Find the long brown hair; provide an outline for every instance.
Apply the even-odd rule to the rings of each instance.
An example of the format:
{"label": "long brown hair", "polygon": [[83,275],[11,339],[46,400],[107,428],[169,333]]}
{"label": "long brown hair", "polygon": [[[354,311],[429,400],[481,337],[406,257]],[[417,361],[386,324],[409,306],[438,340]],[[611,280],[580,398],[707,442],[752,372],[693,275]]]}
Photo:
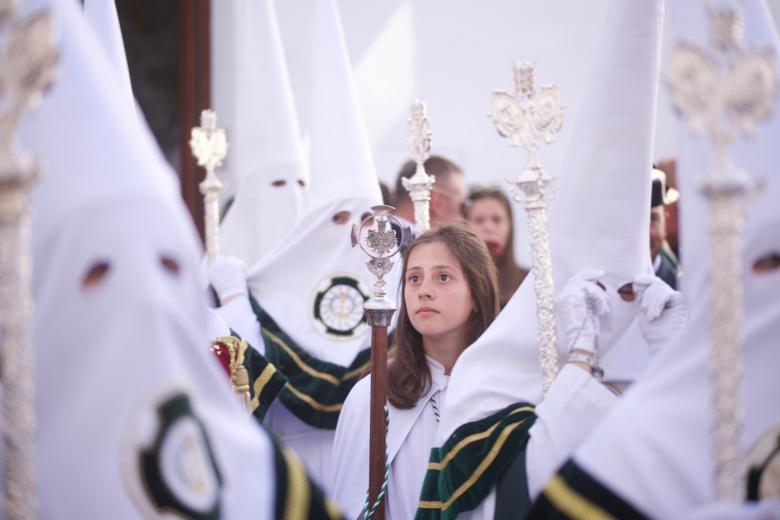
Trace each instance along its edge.
{"label": "long brown hair", "polygon": [[[463,223],[449,223],[418,236],[404,256],[401,283],[401,295],[403,296],[406,285],[406,272],[408,261],[413,250],[421,245],[435,243],[442,243],[458,262],[470,289],[475,311],[468,320],[467,345],[472,344],[487,328],[499,313],[498,291],[495,265],[484,243]],[[404,298],[400,297],[401,303],[394,339],[394,357],[388,369],[388,399],[397,408],[411,408],[430,389],[431,377],[426,360],[421,335],[413,326],[407,313]]]}
{"label": "long brown hair", "polygon": [[529,272],[518,266],[515,258],[514,247],[514,224],[511,203],[503,190],[497,187],[479,187],[473,189],[467,197],[465,205],[465,215],[468,219],[470,209],[477,200],[491,198],[499,202],[506,212],[509,220],[510,231],[505,249],[494,261],[498,270],[498,282],[500,293],[499,299],[502,307],[507,303]]}

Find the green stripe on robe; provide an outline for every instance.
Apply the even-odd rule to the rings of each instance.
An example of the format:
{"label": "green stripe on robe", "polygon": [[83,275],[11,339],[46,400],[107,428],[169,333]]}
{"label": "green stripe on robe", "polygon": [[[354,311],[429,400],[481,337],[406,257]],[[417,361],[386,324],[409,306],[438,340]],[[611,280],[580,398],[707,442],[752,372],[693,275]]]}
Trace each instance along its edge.
{"label": "green stripe on robe", "polygon": [[[343,403],[355,383],[368,372],[370,357],[370,347],[360,351],[352,363],[346,367],[318,359],[307,352],[292,340],[261,307],[255,299],[250,296],[251,306],[261,326],[261,333],[265,348],[265,361],[272,363],[288,382],[281,390],[278,398],[296,417],[313,427],[323,429],[335,429]],[[252,378],[256,377],[260,374],[249,372]]]}
{"label": "green stripe on robe", "polygon": [[468,423],[459,427],[441,447],[432,449],[428,469],[421,492],[420,502],[416,519],[452,519],[462,512],[471,511],[480,505],[497,483],[499,478],[520,451],[525,449],[528,439],[528,432],[536,418],[533,405],[526,403],[516,403],[481,420]]}

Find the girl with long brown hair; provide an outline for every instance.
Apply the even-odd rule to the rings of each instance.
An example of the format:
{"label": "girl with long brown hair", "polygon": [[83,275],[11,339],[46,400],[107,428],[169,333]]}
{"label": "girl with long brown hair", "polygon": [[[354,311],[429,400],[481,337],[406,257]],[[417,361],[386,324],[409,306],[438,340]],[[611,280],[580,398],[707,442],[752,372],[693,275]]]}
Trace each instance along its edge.
{"label": "girl with long brown hair", "polygon": [[[486,330],[499,312],[498,293],[495,265],[485,245],[464,223],[447,224],[419,236],[404,256],[401,286],[402,295],[394,341],[394,354],[388,369],[388,409],[389,423],[387,443],[389,471],[386,504],[386,518],[413,518],[417,509],[420,489],[426,472],[429,453],[432,447],[450,373],[460,354]],[[339,419],[333,453],[331,491],[333,498],[344,508],[348,518],[356,518],[363,509],[367,484],[369,447],[368,422],[370,391],[370,376],[360,381],[348,395]]]}
{"label": "girl with long brown hair", "polygon": [[465,202],[464,211],[465,216],[474,231],[485,243],[496,265],[498,271],[499,299],[502,309],[528,274],[528,270],[524,269],[517,264],[514,252],[514,237],[512,208],[509,199],[502,189],[498,187],[473,188]]}

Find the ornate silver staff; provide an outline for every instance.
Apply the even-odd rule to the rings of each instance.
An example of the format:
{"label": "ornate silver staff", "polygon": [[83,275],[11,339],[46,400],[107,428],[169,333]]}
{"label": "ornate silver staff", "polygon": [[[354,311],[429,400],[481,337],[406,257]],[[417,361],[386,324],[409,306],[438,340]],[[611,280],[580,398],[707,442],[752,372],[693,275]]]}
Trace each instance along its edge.
{"label": "ornate silver staff", "polygon": [[554,179],[542,168],[538,158],[538,151],[542,142],[550,143],[554,134],[560,130],[565,106],[561,103],[558,87],[552,84],[534,88],[534,65],[526,62],[513,62],[515,92],[493,91],[491,118],[501,136],[509,138],[513,146],[523,146],[528,154],[528,163],[513,184],[512,193],[516,202],[523,202],[526,210],[533,262],[534,285],[537,302],[537,331],[539,342],[539,357],[543,372],[543,386],[545,393],[553,381],[558,371],[558,355],[555,344],[555,322],[553,302],[554,289],[547,221],[547,205],[553,194]]}
{"label": "ornate silver staff", "polygon": [[707,135],[715,149],[715,161],[700,187],[710,206],[712,242],[712,354],[710,363],[713,406],[712,426],[715,468],[715,488],[718,500],[741,502],[744,476],[744,463],[739,447],[744,408],[741,387],[743,375],[743,349],[741,334],[743,316],[741,251],[745,201],[757,188],[748,175],[734,164],[728,148],[736,136],[751,137],[757,124],[771,115],[778,87],[772,49],[744,49],[742,45],[743,25],[741,12],[734,9],[710,9],[709,14],[713,52],[684,42],[678,43],[672,54],[666,80],[675,110],[687,121],[694,132]]}
{"label": "ornate silver staff", "polygon": [[217,127],[217,114],[211,110],[203,110],[201,114],[201,126],[192,128],[190,143],[193,155],[198,160],[198,165],[205,168],[206,176],[199,186],[200,191],[204,198],[204,211],[206,246],[208,259],[211,263],[219,254],[220,249],[219,234],[219,194],[223,187],[222,183],[215,174],[215,169],[221,165],[227,153],[228,145],[225,130]]}
{"label": "ornate silver staff", "polygon": [[351,237],[353,247],[358,244],[370,258],[367,264],[368,270],[377,277],[371,296],[364,305],[368,323],[372,329],[371,352],[370,448],[369,465],[369,488],[364,517],[384,519],[384,495],[387,483],[386,442],[386,416],[388,328],[396,308],[395,303],[389,299],[385,291],[386,283],[383,278],[392,268],[394,264],[392,258],[407,248],[411,241],[411,233],[409,229],[401,226],[399,221],[390,213],[395,209],[389,206],[380,205],[372,207],[372,215],[368,216],[360,225],[353,225]]}
{"label": "ornate silver staff", "polygon": [[419,100],[415,100],[412,105],[412,113],[409,123],[409,129],[408,140],[412,158],[417,164],[415,174],[411,177],[402,179],[403,186],[408,191],[414,207],[415,221],[415,234],[419,235],[430,229],[430,216],[429,211],[430,195],[435,181],[435,177],[427,174],[424,167],[424,162],[430,157],[431,139],[431,133],[425,103]]}
{"label": "ornate silver staff", "polygon": [[0,58],[0,91],[2,95],[2,110],[0,114],[0,351],[2,371],[2,423],[4,467],[4,509],[7,519],[31,519],[37,517],[35,380],[30,325],[32,306],[30,281],[31,261],[29,227],[29,192],[41,169],[17,145],[15,130],[24,111],[38,103],[44,90],[53,83],[58,55],[53,48],[53,34],[51,21],[47,13],[38,13],[22,20],[15,19],[15,4],[0,9],[0,30],[3,34],[3,54]]}

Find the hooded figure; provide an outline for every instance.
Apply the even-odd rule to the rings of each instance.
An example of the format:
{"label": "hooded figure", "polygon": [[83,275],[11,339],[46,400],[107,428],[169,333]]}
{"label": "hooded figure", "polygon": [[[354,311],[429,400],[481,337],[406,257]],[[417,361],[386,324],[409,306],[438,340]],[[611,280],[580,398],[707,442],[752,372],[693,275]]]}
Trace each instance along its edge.
{"label": "hooded figure", "polygon": [[[687,126],[683,129],[678,166],[684,254],[687,272],[681,282],[691,310],[690,322],[682,336],[652,363],[641,379],[547,484],[535,510],[539,517],[577,517],[564,504],[575,502],[587,509],[620,518],[684,518],[698,508],[715,501],[712,420],[711,350],[712,310],[712,244],[710,207],[700,185],[715,164],[711,146],[704,138],[691,136]],[[736,142],[731,149],[734,163],[763,187],[759,193],[747,199],[742,245],[742,282],[744,319],[741,327],[744,361],[741,390],[744,401],[735,399],[733,404],[745,407],[738,449],[746,459],[745,489],[737,490],[741,500],[778,499],[778,436],[780,432],[780,408],[777,403],[780,387],[776,368],[780,362],[777,340],[780,334],[780,235],[777,231],[780,224],[780,178],[777,173],[780,162],[780,118],[775,114],[770,122],[757,126],[753,140]],[[766,50],[769,46],[777,57],[780,47],[770,11],[763,0],[746,0],[743,5],[745,47]],[[704,4],[677,2],[671,12],[672,22],[685,39],[703,47],[710,41]],[[716,516],[698,518],[734,518],[734,513],[749,514],[749,508],[742,511],[725,508]],[[754,518],[777,518],[778,505],[771,511]],[[777,78],[778,64],[776,59],[773,66]]]}
{"label": "hooded figure", "polygon": [[[542,373],[538,358],[535,300],[532,283],[525,281],[489,329],[461,355],[453,370],[437,436],[440,447],[433,450],[417,516],[452,518],[460,512],[471,510],[478,519],[522,515],[543,483],[613,405],[618,397],[592,376],[572,363],[582,325],[571,327],[573,315],[582,323],[598,321],[590,330],[591,341],[598,344],[593,363],[617,345],[637,315],[641,293],[624,302],[617,290],[651,272],[647,243],[648,211],[651,187],[647,181],[653,147],[663,6],[662,0],[629,3],[618,0],[610,4],[584,96],[588,101],[579,114],[550,208],[549,229],[556,296],[557,346],[569,363],[563,367],[545,397],[542,393]],[[586,291],[594,312],[590,312],[581,297]]]}
{"label": "hooded figure", "polygon": [[228,101],[234,105],[232,123],[229,128],[231,149],[227,164],[235,177],[235,197],[220,226],[221,254],[236,256],[252,267],[278,244],[300,216],[308,176],[289,79],[273,3],[269,0],[241,0],[226,8],[233,17],[234,60],[236,73]]}
{"label": "hooded figure", "polygon": [[61,57],[58,79],[36,113],[24,120],[20,128],[21,145],[44,164],[44,173],[33,194],[33,341],[36,363],[40,517],[47,518],[134,518],[168,515],[195,518],[282,518],[291,495],[310,497],[301,506],[325,514],[321,493],[310,485],[300,463],[279,451],[265,432],[242,411],[207,348],[205,304],[196,279],[196,268],[201,252],[169,169],[134,110],[123,100],[124,92],[76,4],[68,0],[30,0],[22,2],[22,15],[44,9],[50,11]]}
{"label": "hooded figure", "polygon": [[[310,148],[311,185],[306,198],[306,211],[280,244],[246,272],[241,263],[230,259],[219,259],[210,270],[210,279],[223,305],[218,311],[230,327],[253,346],[270,364],[259,373],[251,373],[254,396],[264,391],[270,373],[279,373],[288,380],[265,418],[265,424],[304,460],[310,472],[321,482],[326,481],[335,427],[343,402],[352,387],[365,372],[369,358],[370,334],[363,308],[375,279],[366,268],[367,256],[358,248],[352,248],[349,240],[351,224],[362,220],[371,207],[381,203],[381,195],[358,103],[337,8],[334,0],[312,1],[313,31]],[[384,277],[388,283],[387,292],[393,298],[397,291],[398,268]],[[276,397],[272,394],[258,399],[258,405]]]}

